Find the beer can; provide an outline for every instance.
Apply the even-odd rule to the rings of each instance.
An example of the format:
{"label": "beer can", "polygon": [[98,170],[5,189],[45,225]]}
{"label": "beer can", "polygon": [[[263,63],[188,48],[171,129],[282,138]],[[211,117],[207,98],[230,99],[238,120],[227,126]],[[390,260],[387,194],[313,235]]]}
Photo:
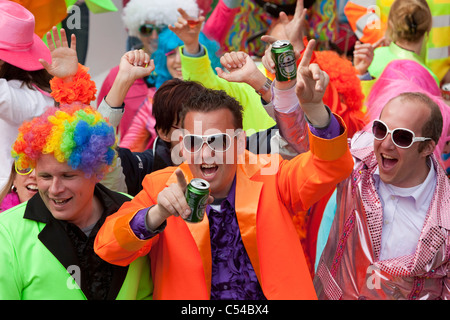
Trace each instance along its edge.
{"label": "beer can", "polygon": [[271,54],[272,52],[272,58],[275,64],[276,76],[277,81],[287,81],[295,79],[297,74],[297,71],[295,55],[292,44],[286,40],[276,40],[272,45]]}
{"label": "beer can", "polygon": [[209,192],[210,184],[205,180],[197,178],[193,178],[187,186],[185,194],[186,200],[191,209],[191,213],[189,217],[184,220],[191,223],[197,223],[203,220],[207,202],[209,196]]}

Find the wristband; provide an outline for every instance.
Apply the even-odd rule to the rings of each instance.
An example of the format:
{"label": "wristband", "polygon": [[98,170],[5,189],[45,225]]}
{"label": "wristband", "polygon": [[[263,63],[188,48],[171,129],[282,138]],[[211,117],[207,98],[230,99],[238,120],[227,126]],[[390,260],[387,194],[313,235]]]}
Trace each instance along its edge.
{"label": "wristband", "polygon": [[266,78],[266,81],[263,86],[258,90],[254,90],[261,96],[265,95],[264,94],[270,90],[272,84],[272,80],[271,80],[268,78]]}
{"label": "wristband", "polygon": [[62,79],[55,77],[50,81],[50,85],[52,90],[51,94],[55,101],[61,104],[70,104],[74,102],[80,102],[84,104],[89,105],[91,101],[95,100],[96,89],[95,82],[91,78],[88,72],[88,68],[78,63],[78,69],[71,82],[65,83]]}

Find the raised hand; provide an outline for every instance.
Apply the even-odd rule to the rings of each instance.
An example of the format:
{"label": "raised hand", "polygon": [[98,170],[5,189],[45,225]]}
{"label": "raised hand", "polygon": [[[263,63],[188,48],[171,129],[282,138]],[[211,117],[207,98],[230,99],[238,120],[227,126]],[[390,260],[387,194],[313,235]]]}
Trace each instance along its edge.
{"label": "raised hand", "polygon": [[66,33],[64,29],[60,29],[61,39],[56,26],[54,26],[51,31],[47,32],[46,36],[49,49],[50,49],[52,58],[52,63],[50,64],[46,61],[42,59],[39,60],[45,69],[53,76],[63,79],[70,78],[75,75],[78,69],[78,61],[76,49],[76,36],[72,33],[71,40],[71,46],[69,47]]}
{"label": "raised hand", "polygon": [[304,9],[304,0],[297,0],[296,8],[293,19],[289,20],[288,16],[284,12],[280,12],[279,19],[280,17],[280,21],[284,26],[285,33],[288,37],[288,39],[293,46],[296,58],[300,58],[300,53],[304,50],[304,46],[303,39],[304,33],[303,31],[306,19],[307,9]]}
{"label": "raised hand", "polygon": [[122,56],[120,61],[119,68],[119,72],[122,72],[130,77],[133,81],[147,76],[153,72],[155,68],[154,61],[150,59],[150,57],[144,50],[140,49],[141,50],[135,50],[129,51]]}
{"label": "raised hand", "polygon": [[373,60],[374,56],[374,50],[385,42],[385,38],[382,38],[373,44],[367,43],[362,43],[358,40],[355,44],[355,48],[353,54],[353,63],[355,68],[358,72],[361,75],[365,74],[368,70],[369,67]]}
{"label": "raised hand", "polygon": [[231,52],[223,54],[220,60],[221,65],[229,72],[225,72],[220,68],[216,67],[216,71],[219,77],[231,82],[242,82],[249,83],[254,73],[258,71],[257,66],[248,54],[244,52],[240,51],[241,52]]}
{"label": "raised hand", "polygon": [[296,94],[303,110],[313,125],[320,126],[324,126],[328,123],[329,117],[328,113],[326,110],[322,101],[326,88],[329,82],[329,77],[326,72],[320,69],[319,65],[315,63],[310,63],[315,45],[316,44],[315,40],[310,40],[306,48],[297,70],[297,75]]}
{"label": "raised hand", "polygon": [[[184,43],[186,52],[194,54],[199,51],[199,36],[202,26],[202,25],[205,20],[204,16],[197,17],[193,17],[189,16],[187,12],[181,8],[179,8],[178,11],[181,15],[173,26],[169,25],[168,28],[176,34]],[[195,25],[193,25],[192,21],[195,21]]]}
{"label": "raised hand", "polygon": [[261,37],[261,40],[267,43],[268,47],[266,48],[265,53],[262,59],[262,62],[265,68],[271,73],[275,73],[275,64],[272,58],[271,49],[271,45],[277,40],[288,40],[292,44],[294,51],[296,59],[300,57],[301,53],[304,49],[303,38],[304,33],[303,30],[305,22],[307,10],[304,7],[303,0],[297,0],[297,4],[294,16],[291,21],[284,12],[280,12],[279,19],[284,28],[284,32],[287,38],[288,39],[278,39],[270,35],[265,35]]}
{"label": "raised hand", "polygon": [[149,55],[142,50],[134,50],[126,53],[122,56],[119,65],[119,70],[117,75],[110,90],[105,98],[108,105],[117,107],[122,105],[129,90],[135,81],[151,74],[155,68],[154,61],[150,59]]}

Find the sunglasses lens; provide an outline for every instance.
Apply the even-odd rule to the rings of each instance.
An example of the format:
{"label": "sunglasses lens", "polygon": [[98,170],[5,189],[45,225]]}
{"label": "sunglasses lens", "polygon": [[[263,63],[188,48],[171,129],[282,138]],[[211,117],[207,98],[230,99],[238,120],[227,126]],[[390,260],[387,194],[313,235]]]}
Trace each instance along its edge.
{"label": "sunglasses lens", "polygon": [[403,147],[409,147],[412,143],[413,139],[413,135],[411,132],[404,130],[400,129],[396,129],[392,134],[392,138],[393,140],[398,146]]}
{"label": "sunglasses lens", "polygon": [[187,151],[192,153],[196,152],[200,150],[203,142],[202,138],[200,136],[190,135],[186,135],[183,139],[184,147]]}
{"label": "sunglasses lens", "polygon": [[382,122],[378,121],[374,121],[373,124],[372,131],[374,135],[375,138],[381,140],[385,138],[387,134],[387,128]]}
{"label": "sunglasses lens", "polygon": [[151,25],[145,24],[147,25],[142,25],[139,30],[141,34],[147,35],[152,33],[153,29],[153,26]]}
{"label": "sunglasses lens", "polygon": [[165,27],[164,25],[158,25],[158,26],[151,24],[144,24],[139,28],[139,32],[144,35],[148,35],[152,34],[153,30],[154,30],[159,34],[162,32]]}
{"label": "sunglasses lens", "polygon": [[230,138],[228,135],[224,134],[217,134],[219,135],[215,135],[208,137],[207,143],[211,148],[212,149],[216,151],[223,151],[227,150],[230,144]]}
{"label": "sunglasses lens", "polygon": [[[206,137],[206,142],[211,149],[215,151],[222,152],[226,151],[230,147],[231,139],[229,135],[225,134],[217,134]],[[190,135],[186,135],[183,139],[184,148],[191,153],[195,153],[201,150],[204,140],[204,136]]]}

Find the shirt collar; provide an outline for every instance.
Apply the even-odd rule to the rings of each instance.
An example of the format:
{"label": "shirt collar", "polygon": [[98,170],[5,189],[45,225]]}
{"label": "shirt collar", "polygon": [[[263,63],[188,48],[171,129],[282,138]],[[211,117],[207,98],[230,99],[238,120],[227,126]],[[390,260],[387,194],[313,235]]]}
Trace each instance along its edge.
{"label": "shirt collar", "polygon": [[[436,173],[433,161],[428,157],[428,164],[430,168],[429,172],[426,178],[423,183],[417,186],[409,189],[413,189],[412,193],[407,196],[393,192],[396,188],[397,190],[400,188],[392,187],[388,189],[395,195],[401,197],[412,197],[415,202],[415,207],[418,211],[420,209],[423,203],[425,203],[429,196],[429,192],[434,191],[434,187],[436,186]],[[378,165],[373,175],[377,189],[378,189],[380,183],[383,183],[380,178],[379,173],[379,168]]]}
{"label": "shirt collar", "polygon": [[[235,205],[235,201],[236,181],[236,176],[235,176],[231,187],[228,194],[226,198],[222,200],[221,205],[221,211],[223,211],[230,208],[234,210]],[[210,208],[211,208],[209,204],[206,209],[207,214],[209,214]]]}

